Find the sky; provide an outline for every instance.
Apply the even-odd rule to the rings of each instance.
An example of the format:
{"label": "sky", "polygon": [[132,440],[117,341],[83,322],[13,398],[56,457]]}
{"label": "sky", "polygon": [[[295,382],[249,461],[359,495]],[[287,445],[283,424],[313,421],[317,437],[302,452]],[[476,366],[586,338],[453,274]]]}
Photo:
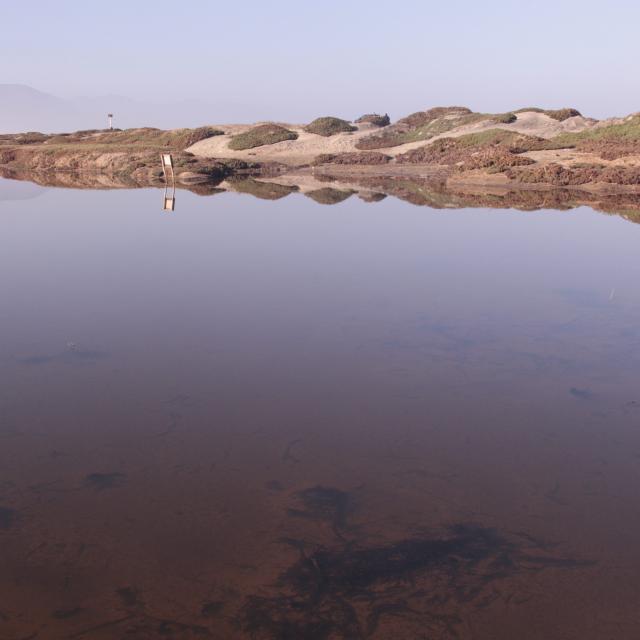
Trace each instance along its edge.
{"label": "sky", "polygon": [[143,101],[204,101],[212,104],[212,122],[275,119],[300,123],[320,115],[334,115],[351,119],[367,112],[387,112],[395,118],[436,105],[462,105],[483,112],[500,112],[525,106],[576,107],[586,116],[605,117],[640,111],[640,85],[637,81],[637,65],[640,58],[640,4],[637,0],[508,2],[504,0],[340,1],[309,2],[288,0],[225,2],[213,0],[113,0],[104,3],[69,0],[0,0],[2,36],[0,40],[0,83],[20,83],[64,98],[116,94]]}

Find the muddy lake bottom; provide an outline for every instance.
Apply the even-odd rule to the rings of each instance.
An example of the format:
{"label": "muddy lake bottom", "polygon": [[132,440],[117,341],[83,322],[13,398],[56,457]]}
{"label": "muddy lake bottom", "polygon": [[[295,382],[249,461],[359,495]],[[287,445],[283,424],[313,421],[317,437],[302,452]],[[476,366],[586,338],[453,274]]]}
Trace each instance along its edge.
{"label": "muddy lake bottom", "polygon": [[182,192],[176,212],[162,212],[159,190],[97,191],[50,189],[0,180],[0,326],[0,639],[7,640],[206,638],[276,640],[439,639],[508,640],[632,640],[640,628],[640,225],[584,208],[567,211],[430,210],[389,198],[372,205],[352,198],[329,208],[298,195],[274,202],[228,193],[209,198]]}

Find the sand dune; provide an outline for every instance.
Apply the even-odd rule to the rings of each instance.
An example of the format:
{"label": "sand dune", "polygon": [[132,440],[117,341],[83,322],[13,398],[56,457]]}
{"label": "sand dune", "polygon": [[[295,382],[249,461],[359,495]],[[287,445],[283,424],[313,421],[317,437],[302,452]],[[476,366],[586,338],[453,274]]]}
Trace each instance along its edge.
{"label": "sand dune", "polygon": [[[257,125],[232,125],[216,127],[225,131],[225,136],[218,136],[201,141],[186,149],[197,156],[208,158],[235,158],[260,162],[280,162],[284,164],[296,165],[309,163],[320,154],[334,154],[357,151],[356,144],[359,140],[376,132],[384,130],[368,124],[358,125],[358,131],[351,133],[341,133],[327,138],[305,132],[303,126],[281,123],[287,128],[298,133],[298,139],[236,152],[228,148],[231,137],[248,130]],[[467,134],[498,128],[543,138],[551,138],[562,133],[577,132],[599,125],[598,121],[580,116],[576,116],[560,122],[544,114],[531,111],[519,113],[516,122],[509,124],[498,123],[489,116],[484,120],[461,126],[431,138],[380,150],[393,157],[445,137],[457,137]]]}

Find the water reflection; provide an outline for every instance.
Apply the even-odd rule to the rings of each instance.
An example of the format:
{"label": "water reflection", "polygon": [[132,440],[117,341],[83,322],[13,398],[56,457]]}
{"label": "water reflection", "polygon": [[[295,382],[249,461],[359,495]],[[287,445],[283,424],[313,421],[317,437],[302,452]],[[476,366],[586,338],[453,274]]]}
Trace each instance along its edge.
{"label": "water reflection", "polygon": [[[471,196],[421,184],[358,184],[315,177],[255,177],[181,189],[180,216],[159,216],[156,189],[48,190],[39,198],[2,204],[0,268],[0,594],[0,639],[69,638],[324,640],[418,638],[511,640],[633,638],[640,624],[637,602],[640,585],[638,486],[640,471],[640,290],[640,227],[584,209],[571,216],[466,210],[447,215],[409,202],[461,207]],[[577,198],[544,193],[544,198],[577,204]],[[523,207],[535,196],[516,194]]]}
{"label": "water reflection", "polygon": [[174,182],[173,187],[166,186],[165,189],[163,199],[163,211],[175,211],[175,197],[176,187]]}
{"label": "water reflection", "polygon": [[174,211],[176,187],[205,197],[227,192],[251,195],[262,200],[280,200],[294,194],[301,194],[322,205],[337,205],[354,196],[367,203],[375,204],[390,196],[409,203],[434,209],[463,209],[468,208],[513,209],[524,211],[549,210],[569,211],[579,207],[586,206],[600,212],[619,215],[632,222],[640,222],[640,194],[631,191],[618,193],[593,191],[576,188],[532,188],[522,189],[481,185],[467,185],[449,186],[439,179],[413,176],[376,176],[340,174],[332,175],[318,173],[284,174],[272,177],[260,176],[239,176],[223,180],[207,181],[202,179],[184,183],[173,181],[159,181],[151,185],[137,183],[123,175],[111,176],[102,174],[40,173],[0,169],[0,175],[15,181],[28,181],[41,186],[86,189],[115,189],[154,186],[164,190],[163,210]]}

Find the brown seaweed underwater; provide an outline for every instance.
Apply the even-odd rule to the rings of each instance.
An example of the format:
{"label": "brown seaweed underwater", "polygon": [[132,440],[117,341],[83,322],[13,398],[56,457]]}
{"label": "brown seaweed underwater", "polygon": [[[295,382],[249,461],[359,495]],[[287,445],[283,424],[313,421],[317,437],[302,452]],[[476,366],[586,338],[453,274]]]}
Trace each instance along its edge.
{"label": "brown seaweed underwater", "polygon": [[[367,545],[360,545],[348,524],[350,495],[338,489],[318,486],[302,491],[297,497],[302,507],[289,509],[289,516],[306,518],[328,526],[336,539],[330,546],[317,545],[298,539],[281,539],[281,543],[297,549],[300,558],[280,576],[269,595],[255,595],[247,598],[237,622],[251,638],[289,640],[327,640],[331,638],[360,639],[371,637],[389,625],[388,633],[397,633],[400,626],[420,638],[456,638],[458,628],[464,620],[455,612],[458,606],[484,608],[499,596],[495,588],[503,581],[519,574],[539,572],[549,568],[569,569],[587,566],[589,561],[557,555],[552,546],[522,533],[505,534],[470,522],[453,524],[438,532],[420,531],[410,538]],[[506,597],[518,600],[518,593],[511,593]]]}

